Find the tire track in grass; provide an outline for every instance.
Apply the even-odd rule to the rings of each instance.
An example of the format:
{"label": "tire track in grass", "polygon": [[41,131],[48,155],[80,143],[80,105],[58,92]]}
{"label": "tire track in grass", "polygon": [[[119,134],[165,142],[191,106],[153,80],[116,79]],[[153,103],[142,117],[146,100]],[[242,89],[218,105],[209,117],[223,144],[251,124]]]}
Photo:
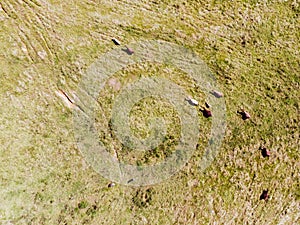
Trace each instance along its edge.
{"label": "tire track in grass", "polygon": [[[21,45],[25,46],[25,48],[21,49],[25,55],[29,58],[31,62],[35,62],[37,60],[36,55],[37,55],[37,51],[36,46],[33,45],[31,40],[32,40],[28,35],[29,31],[28,33],[22,26],[23,24],[27,25],[27,24],[26,20],[22,19],[17,11],[12,5],[8,3],[4,6],[3,7],[4,3],[2,3],[2,8],[5,8],[5,10],[9,16],[12,20],[8,21],[13,25],[13,29],[14,27],[16,33],[12,36],[15,40],[16,42],[21,44]],[[7,10],[9,7],[9,11]]]}
{"label": "tire track in grass", "polygon": [[[47,14],[43,15],[43,13],[40,9],[41,5],[36,2],[30,1],[28,2],[25,0],[22,1],[28,6],[28,8],[35,16],[33,17],[38,26],[34,27],[39,29],[36,29],[37,36],[41,39],[40,40],[41,45],[43,45],[45,49],[50,56],[50,61],[53,61],[54,55],[54,54],[51,49],[53,49],[54,48],[52,43],[51,42],[47,37],[50,37],[49,27],[51,32],[53,32],[54,31],[51,25],[51,21],[49,17],[47,19]],[[34,4],[29,4],[32,3]],[[44,32],[47,31],[46,33]]]}
{"label": "tire track in grass", "polygon": [[[48,19],[46,14],[43,15],[43,11],[40,10],[41,6],[40,4],[34,3],[36,4],[31,4],[25,0],[23,0],[23,1],[27,7],[28,11],[27,9],[28,14],[26,14],[25,15],[30,22],[26,24],[29,29],[34,30],[35,35],[33,36],[36,40],[41,46],[43,50],[41,51],[45,51],[47,55],[51,56],[50,57],[46,57],[50,60],[48,61],[53,61],[53,55],[55,54],[50,50],[54,48],[50,40],[47,38],[51,36],[48,28],[51,28],[51,20],[48,15]],[[45,56],[44,56],[40,54],[44,54],[43,52],[39,51],[37,53],[39,57],[43,60],[46,60]],[[30,13],[32,16],[28,16]],[[31,26],[34,24],[36,26]],[[50,30],[51,31],[53,32],[53,29]]]}
{"label": "tire track in grass", "polygon": [[[51,13],[52,19],[48,14],[42,10],[40,6],[35,1],[35,4],[31,4],[27,1],[23,0],[24,1],[18,3],[5,1],[1,2],[1,7],[8,17],[9,18],[8,23],[10,23],[15,31],[15,35],[11,35],[19,45],[22,51],[27,57],[32,62],[37,62],[41,60],[53,64],[55,56],[53,49],[55,49],[53,38],[51,41],[51,37],[54,37],[54,29],[52,28],[53,20],[57,19],[59,18]],[[20,46],[24,46],[23,48]]]}

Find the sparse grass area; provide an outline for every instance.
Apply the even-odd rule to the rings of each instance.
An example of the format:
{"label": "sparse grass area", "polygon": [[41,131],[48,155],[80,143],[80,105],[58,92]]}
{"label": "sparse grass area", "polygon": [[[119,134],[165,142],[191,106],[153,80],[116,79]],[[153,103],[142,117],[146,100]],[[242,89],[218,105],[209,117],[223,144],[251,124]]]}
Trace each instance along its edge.
{"label": "sparse grass area", "polygon": [[[122,90],[118,88],[126,88],[127,85],[135,82],[142,77],[158,77],[167,79],[183,88],[189,95],[193,96],[204,105],[205,96],[198,87],[193,85],[192,79],[185,74],[172,67],[159,64],[145,63],[141,65],[130,66],[116,74],[111,80],[120,85],[116,90],[108,81],[106,86],[99,94],[99,108],[96,114],[96,127],[100,134],[100,139],[104,144],[107,150],[112,153],[117,149],[119,158],[132,164],[145,165],[155,164],[162,161],[172,153],[177,145],[180,137],[180,119],[175,109],[165,99],[154,97],[146,98],[139,102],[131,109],[130,120],[131,129],[134,135],[141,139],[151,136],[152,131],[149,123],[151,118],[162,118],[167,129],[167,133],[162,144],[154,148],[150,151],[133,151],[134,149],[122,144],[116,137],[113,130],[110,126],[110,122],[106,119],[111,117],[111,109],[115,98]],[[207,135],[210,130],[210,123],[202,117],[199,111],[199,123],[202,135],[199,138],[199,143],[207,143]]]}
{"label": "sparse grass area", "polygon": [[[0,4],[0,90],[0,181],[0,220],[2,224],[298,224],[300,219],[299,99],[300,67],[300,4],[294,0],[280,1],[150,1],[102,1],[2,0]],[[227,111],[227,131],[219,154],[211,166],[203,173],[199,173],[198,164],[209,137],[210,121],[199,115],[199,122],[203,131],[194,155],[181,171],[166,182],[150,187],[135,188],[118,185],[112,188],[107,187],[109,181],[98,174],[86,163],[76,145],[73,135],[72,112],[54,92],[61,88],[72,97],[87,67],[101,55],[115,47],[111,41],[115,36],[125,44],[142,39],[160,39],[186,46],[196,52],[211,68],[225,96]],[[132,127],[138,136],[148,135],[147,120],[155,114],[165,118],[169,126],[169,139],[154,151],[138,155],[124,149],[109,130],[109,116],[114,96],[120,92],[106,84],[104,91],[99,96],[99,115],[96,122],[100,138],[107,137],[105,144],[114,150],[118,150],[122,159],[135,163],[154,163],[169,154],[177,140],[179,125],[176,113],[168,103],[158,99],[145,99],[132,110]],[[188,78],[176,69],[161,65],[145,64],[124,69],[114,76],[123,86],[142,76],[160,76],[170,79],[184,88],[201,103],[205,101],[203,93],[189,85]],[[251,121],[243,121],[235,112],[243,106],[252,116]],[[263,158],[258,149],[263,145],[272,151],[270,158]],[[269,188],[270,198],[268,202],[258,200],[262,190]]]}

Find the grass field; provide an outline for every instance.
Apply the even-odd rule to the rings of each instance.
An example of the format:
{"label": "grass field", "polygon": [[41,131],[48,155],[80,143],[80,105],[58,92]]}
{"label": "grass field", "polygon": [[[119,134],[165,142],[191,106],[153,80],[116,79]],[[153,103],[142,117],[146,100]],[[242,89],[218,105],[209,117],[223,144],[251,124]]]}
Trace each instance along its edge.
{"label": "grass field", "polygon": [[[98,0],[67,1],[51,0],[0,0],[0,200],[0,224],[7,224],[283,224],[300,224],[300,176],[299,137],[300,113],[299,109],[300,87],[300,2],[295,0],[267,0],[210,1],[198,0],[192,1]],[[209,66],[223,92],[226,105],[227,129],[219,154],[210,166],[201,174],[198,169],[198,163],[207,144],[211,122],[199,113],[199,122],[202,130],[195,153],[181,171],[165,182],[153,186],[133,187],[117,184],[109,189],[110,180],[104,178],[90,167],[78,148],[74,138],[73,111],[57,94],[60,89],[73,97],[87,68],[103,54],[115,48],[112,38],[118,38],[124,45],[141,40],[163,40],[180,45],[192,50]],[[152,164],[162,160],[170,154],[178,141],[178,116],[166,101],[148,98],[141,102],[132,109],[132,129],[137,137],[144,137],[150,132],[145,119],[158,115],[165,119],[168,126],[168,139],[163,145],[153,151],[138,155],[129,149],[123,147],[110,132],[108,122],[114,97],[120,92],[119,87],[138,79],[141,74],[160,75],[180,84],[202,104],[205,100],[202,90],[194,90],[186,76],[176,69],[161,65],[145,64],[129,67],[113,75],[118,83],[113,89],[108,82],[97,100],[102,111],[97,117],[96,127],[99,132],[99,139],[109,146],[109,153],[118,152],[119,159],[135,164]],[[236,112],[242,107],[251,114],[251,119],[244,122]],[[259,149],[263,145],[271,151],[270,157],[263,158]],[[269,188],[269,201],[260,200],[261,192]]]}

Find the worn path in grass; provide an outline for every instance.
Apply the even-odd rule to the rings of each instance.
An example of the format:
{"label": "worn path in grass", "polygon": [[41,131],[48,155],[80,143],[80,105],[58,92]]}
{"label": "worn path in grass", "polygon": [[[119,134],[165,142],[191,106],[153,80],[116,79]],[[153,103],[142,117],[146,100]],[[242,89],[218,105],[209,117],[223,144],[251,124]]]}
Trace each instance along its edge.
{"label": "worn path in grass", "polygon": [[[300,219],[299,113],[300,53],[300,7],[298,1],[180,1],[111,1],[1,0],[0,5],[0,78],[0,221],[4,224],[248,224],[296,224]],[[102,54],[116,47],[110,40],[115,36],[125,44],[142,39],[159,39],[185,46],[196,52],[207,64],[216,77],[225,96],[227,111],[227,127],[225,139],[219,154],[212,165],[203,173],[199,173],[197,164],[206,145],[210,123],[199,115],[199,122],[203,128],[196,153],[181,172],[164,183],[151,187],[135,188],[118,185],[112,188],[107,187],[108,181],[91,169],[77,148],[73,135],[72,111],[57,94],[60,88],[72,97],[86,68]],[[202,92],[193,92],[184,76],[169,68],[161,68],[151,65],[142,65],[136,68],[129,68],[115,75],[121,85],[133,80],[146,70],[150,75],[159,73],[166,77],[178,74],[178,81],[200,101],[204,101]],[[133,121],[143,122],[139,115],[152,116],[151,106],[164,117],[173,113],[172,109],[163,102],[152,102],[149,98],[134,110],[139,113],[133,114]],[[108,117],[113,96],[117,91],[107,85],[98,104],[104,109],[101,113]],[[161,148],[157,153],[139,157],[139,163],[152,163],[169,153]],[[113,150],[118,151],[123,160],[134,161],[130,152],[123,151],[112,136]],[[243,121],[235,112],[243,106],[252,116],[251,121]],[[263,145],[272,151],[270,158],[263,158],[258,149]],[[262,190],[269,188],[270,198],[268,202],[258,200]],[[137,135],[144,135],[146,131],[143,126],[136,126]],[[176,124],[176,114],[168,121]],[[99,129],[108,130],[100,124]]]}

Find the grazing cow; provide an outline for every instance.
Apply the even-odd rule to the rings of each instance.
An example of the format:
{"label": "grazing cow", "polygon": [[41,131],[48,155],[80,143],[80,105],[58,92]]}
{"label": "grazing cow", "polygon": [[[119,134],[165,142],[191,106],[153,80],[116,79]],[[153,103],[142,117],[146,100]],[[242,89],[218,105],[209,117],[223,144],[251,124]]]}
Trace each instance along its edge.
{"label": "grazing cow", "polygon": [[108,188],[109,186],[110,188],[115,186],[115,184],[116,183],[112,182],[108,184]]}
{"label": "grazing cow", "polygon": [[187,100],[189,104],[193,106],[198,106],[199,105],[198,101],[194,99],[189,96],[186,98],[185,97],[186,102]]}
{"label": "grazing cow", "polygon": [[219,98],[223,97],[223,93],[219,92],[220,91],[212,90],[214,91],[209,92],[217,98]]}
{"label": "grazing cow", "polygon": [[268,189],[267,190],[263,190],[263,192],[260,196],[260,200],[263,200],[268,201],[269,198]]}
{"label": "grazing cow", "polygon": [[241,115],[243,120],[246,120],[251,118],[250,114],[244,110],[240,110],[242,111],[237,111],[237,113]]}
{"label": "grazing cow", "polygon": [[263,157],[266,158],[264,157],[269,157],[270,155],[270,151],[264,147],[261,147],[260,149]]}
{"label": "grazing cow", "polygon": [[[123,49],[121,49],[129,55],[132,55],[134,52],[132,49],[126,46],[125,47],[127,48]],[[111,39],[115,45],[121,45],[120,41],[118,39],[114,38],[112,39]]]}
{"label": "grazing cow", "polygon": [[128,55],[132,55],[134,52],[132,49],[126,46],[126,49],[124,50]]}
{"label": "grazing cow", "polygon": [[198,110],[200,110],[205,118],[213,117],[212,116],[212,115],[211,111],[205,108],[201,108]]}
{"label": "grazing cow", "polygon": [[205,101],[205,105],[208,109],[209,108],[212,106],[206,102]]}
{"label": "grazing cow", "polygon": [[120,41],[114,38],[111,40],[113,41],[115,45],[120,45],[121,44]]}

